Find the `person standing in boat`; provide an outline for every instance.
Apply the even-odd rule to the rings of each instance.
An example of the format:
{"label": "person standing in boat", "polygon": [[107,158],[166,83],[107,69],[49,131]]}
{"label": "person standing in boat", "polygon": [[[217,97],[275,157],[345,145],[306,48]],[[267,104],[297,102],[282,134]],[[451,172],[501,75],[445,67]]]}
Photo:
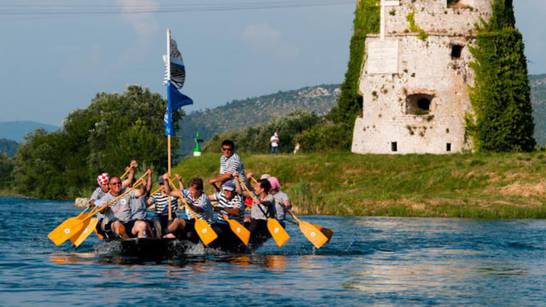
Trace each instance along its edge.
{"label": "person standing in boat", "polygon": [[267,229],[267,218],[276,218],[275,204],[275,200],[271,194],[269,194],[271,187],[270,182],[266,179],[261,179],[255,186],[255,192],[258,198],[253,203],[251,210],[251,220],[249,225],[246,225],[251,233],[251,242],[259,241],[263,237],[269,237],[270,235]]}
{"label": "person standing in boat", "polygon": [[[175,238],[179,230],[183,229],[184,221],[176,216],[176,212],[178,205],[178,197],[170,196],[171,190],[168,182],[169,178],[168,174],[160,175],[158,182],[160,189],[158,192],[150,196],[147,200],[147,206],[153,206],[161,228],[161,233],[164,238]],[[168,208],[169,198],[170,200],[172,221],[169,224]]]}
{"label": "person standing in boat", "polygon": [[210,180],[209,179],[209,184],[213,185],[217,191],[221,191],[219,187],[226,181],[234,179],[234,174],[237,173],[241,176],[240,177],[244,182],[248,186],[243,163],[237,153],[235,153],[235,143],[231,140],[224,140],[221,145],[222,155],[220,158],[220,175]]}
{"label": "person standing in boat", "polygon": [[210,201],[219,203],[214,208],[218,210],[221,215],[226,215],[230,218],[242,222],[242,219],[245,208],[245,206],[240,195],[241,195],[241,189],[239,185],[236,180],[231,180],[225,182],[222,186],[221,191],[207,196]]}
{"label": "person standing in boat", "polygon": [[[134,210],[131,205],[131,201],[145,195],[146,183],[142,183],[137,191],[136,189],[119,199],[103,211],[105,222],[105,231],[124,239],[128,239],[132,236],[136,236],[140,238],[150,237],[152,235],[149,223],[142,219],[141,210]],[[122,180],[118,177],[111,177],[109,184],[109,192],[97,202],[97,206],[106,205],[124,192],[124,188],[122,188]]]}
{"label": "person standing in boat", "polygon": [[281,186],[279,180],[275,177],[271,176],[266,179],[270,182],[271,186],[270,194],[272,195],[275,200],[276,217],[281,223],[284,228],[284,222],[286,218],[286,214],[288,210],[291,210],[292,206],[289,198],[287,194],[281,191]]}

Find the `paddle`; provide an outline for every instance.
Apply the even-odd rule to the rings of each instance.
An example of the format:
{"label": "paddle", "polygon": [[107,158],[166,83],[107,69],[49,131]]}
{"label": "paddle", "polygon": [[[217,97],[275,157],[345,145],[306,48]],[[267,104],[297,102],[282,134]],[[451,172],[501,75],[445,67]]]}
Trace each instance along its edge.
{"label": "paddle", "polygon": [[[291,211],[287,210],[288,213],[295,219],[298,224],[300,230],[304,235],[316,248],[320,248],[330,240],[333,235],[333,231],[327,228],[304,221],[300,219]],[[259,183],[252,176],[251,179],[254,183]]]}
{"label": "paddle", "polygon": [[[198,217],[188,204],[183,194],[181,199],[189,213],[191,217],[195,220],[194,227],[199,237],[205,246],[207,246],[217,238],[218,236],[211,226],[204,220]],[[169,184],[176,188],[172,183],[170,179],[168,179]],[[180,186],[182,184],[179,182]]]}
{"label": "paddle", "polygon": [[[267,218],[267,226],[268,230],[276,243],[278,247],[282,247],[290,238],[289,234],[286,231],[282,226],[278,220],[268,217]],[[238,178],[240,184],[247,192],[251,196],[254,201],[259,203],[259,201],[253,192],[248,189],[248,187],[244,184],[240,178]],[[253,204],[258,206],[260,204]],[[265,217],[267,215],[264,213]],[[261,207],[259,207],[261,211]]]}
{"label": "paddle", "polygon": [[59,225],[48,234],[48,238],[55,244],[58,246],[66,241],[76,234],[82,231],[86,226],[85,222],[97,213],[105,209],[130,192],[143,182],[143,178],[149,173],[147,171],[142,177],[138,179],[132,187],[125,192],[114,199],[110,202],[99,208],[95,208],[89,212],[78,215],[78,216],[69,218]]}

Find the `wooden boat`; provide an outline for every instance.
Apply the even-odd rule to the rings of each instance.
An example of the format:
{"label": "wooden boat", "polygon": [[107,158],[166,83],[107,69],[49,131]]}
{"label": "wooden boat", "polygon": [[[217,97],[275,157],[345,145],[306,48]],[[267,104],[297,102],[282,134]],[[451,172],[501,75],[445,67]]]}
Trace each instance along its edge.
{"label": "wooden boat", "polygon": [[[194,248],[198,244],[202,244],[194,231],[186,233],[185,237],[174,239],[163,238],[159,239],[155,238],[134,238],[126,240],[118,240],[121,244],[121,255],[125,257],[133,257],[143,259],[161,259],[177,257],[186,255],[189,249]],[[230,231],[226,231],[219,235],[217,239],[211,243],[206,247],[228,253],[249,253],[261,247],[270,237],[269,233],[265,232],[254,236],[249,245],[247,246],[242,243],[239,238]]]}

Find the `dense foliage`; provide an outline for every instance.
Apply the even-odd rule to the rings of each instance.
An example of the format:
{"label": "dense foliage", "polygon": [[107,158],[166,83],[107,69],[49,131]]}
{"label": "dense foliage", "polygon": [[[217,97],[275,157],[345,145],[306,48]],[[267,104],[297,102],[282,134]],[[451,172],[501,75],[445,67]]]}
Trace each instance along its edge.
{"label": "dense foliage", "polygon": [[[89,191],[96,184],[95,179],[97,174],[105,171],[111,174],[120,174],[131,159],[136,159],[142,164],[153,167],[159,172],[165,169],[167,159],[166,138],[164,134],[163,117],[165,110],[165,102],[160,95],[138,86],[131,86],[122,94],[99,93],[92,101],[88,108],[75,111],[66,118],[62,129],[49,134],[43,130],[38,130],[27,136],[25,144],[21,146],[16,155],[15,184],[18,191],[26,195],[48,198],[59,198],[79,196]],[[176,114],[176,119],[180,118],[180,114]],[[175,138],[173,148],[177,144]]]}
{"label": "dense foliage", "polygon": [[19,145],[18,143],[12,140],[4,139],[0,139],[0,154],[3,153],[10,157],[14,155]]}
{"label": "dense foliage", "polygon": [[[361,0],[357,2],[353,24],[353,35],[350,42],[350,56],[344,81],[341,86],[341,93],[336,105],[328,115],[327,118],[332,121],[335,126],[331,128],[342,134],[342,138],[351,140],[356,117],[362,112],[362,98],[359,93],[359,82],[361,71],[365,56],[365,42],[366,36],[370,33],[375,33],[379,32],[380,20],[380,11],[379,0]],[[344,150],[350,148],[350,142],[341,142]],[[320,131],[310,132],[307,135],[319,135]],[[326,129],[322,126],[318,126],[313,129],[322,130]]]}
{"label": "dense foliage", "polygon": [[322,119],[317,115],[312,113],[297,112],[284,118],[274,120],[268,124],[256,127],[252,127],[228,132],[217,135],[207,142],[204,147],[204,151],[214,152],[218,152],[222,141],[225,139],[231,139],[235,142],[238,151],[243,152],[265,153],[270,151],[270,138],[274,132],[278,132],[280,140],[279,152],[290,152],[294,150],[295,139],[299,133],[319,123]]}
{"label": "dense foliage", "polygon": [[534,135],[536,142],[542,146],[546,146],[546,75],[530,75],[529,77],[531,89],[531,99],[533,106],[533,116],[535,124],[535,128]]}
{"label": "dense foliage", "polygon": [[534,149],[535,145],[533,134],[534,127],[527,70],[527,62],[524,53],[524,45],[521,33],[516,28],[512,0],[494,0],[493,5],[493,13],[491,19],[480,27],[475,46],[471,50],[475,60],[471,65],[475,73],[475,83],[470,95],[475,115],[467,117],[467,131],[471,137],[477,150],[482,151],[530,151]]}
{"label": "dense foliage", "polygon": [[0,152],[0,190],[7,189],[11,188],[12,180],[13,180],[12,176],[12,172],[14,167],[14,163],[13,159],[9,158],[5,153]]}

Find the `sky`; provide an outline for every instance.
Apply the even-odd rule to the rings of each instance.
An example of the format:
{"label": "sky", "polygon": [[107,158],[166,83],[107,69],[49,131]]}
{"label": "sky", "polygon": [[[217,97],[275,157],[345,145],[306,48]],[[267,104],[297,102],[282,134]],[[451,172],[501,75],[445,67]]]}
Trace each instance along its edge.
{"label": "sky", "polygon": [[[166,27],[170,28],[184,58],[187,76],[183,92],[194,99],[194,105],[184,108],[189,111],[214,107],[233,100],[326,83],[340,83],[343,79],[349,55],[348,45],[352,31],[354,0],[68,0],[28,0],[10,1],[0,0],[0,121],[30,120],[57,125],[73,110],[87,107],[97,92],[122,92],[130,84],[138,84],[160,93],[164,92],[163,83],[164,69],[162,58],[166,48]],[[546,27],[544,23],[546,0],[516,0],[515,5],[517,25],[524,35],[530,74],[546,73]]]}

